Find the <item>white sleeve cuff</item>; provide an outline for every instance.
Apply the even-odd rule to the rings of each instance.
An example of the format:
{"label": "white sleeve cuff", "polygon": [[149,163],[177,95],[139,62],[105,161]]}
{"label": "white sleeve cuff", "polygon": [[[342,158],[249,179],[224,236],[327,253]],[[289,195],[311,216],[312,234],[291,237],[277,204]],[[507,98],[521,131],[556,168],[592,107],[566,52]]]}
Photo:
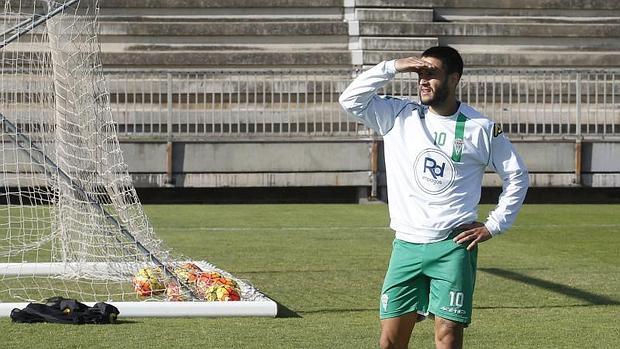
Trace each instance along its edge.
{"label": "white sleeve cuff", "polygon": [[499,226],[493,222],[489,220],[488,219],[486,223],[485,221],[485,226],[492,236],[500,235],[501,233]]}
{"label": "white sleeve cuff", "polygon": [[385,72],[393,75],[397,73],[395,66],[395,60],[385,61]]}

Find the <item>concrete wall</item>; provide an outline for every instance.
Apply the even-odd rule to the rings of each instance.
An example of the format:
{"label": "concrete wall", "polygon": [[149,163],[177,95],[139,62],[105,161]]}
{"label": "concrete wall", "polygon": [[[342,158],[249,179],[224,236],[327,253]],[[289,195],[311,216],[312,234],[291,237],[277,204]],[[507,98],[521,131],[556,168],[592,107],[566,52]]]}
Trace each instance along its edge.
{"label": "concrete wall", "polygon": [[362,141],[339,142],[333,141],[309,142],[251,142],[221,143],[195,142],[178,142],[173,144],[172,163],[172,178],[168,177],[166,159],[166,143],[150,142],[121,142],[124,155],[138,187],[171,186],[204,188],[213,187],[279,187],[312,186],[370,186],[369,165],[369,143]]}
{"label": "concrete wall", "polygon": [[[122,142],[121,146],[126,160],[138,187],[172,187],[195,188],[236,187],[290,187],[327,186],[340,187],[347,186],[369,188],[372,184],[371,159],[371,140],[349,141],[278,142],[272,141],[223,143],[195,142],[174,142],[172,158],[172,178],[167,177],[166,144],[161,142]],[[529,168],[532,187],[620,187],[620,141],[584,141],[581,147],[581,169],[576,164],[576,142],[513,141]],[[377,174],[378,187],[385,187],[385,171],[381,147],[379,146],[379,170]],[[485,176],[484,185],[490,187],[501,186],[501,182],[495,174],[490,173]]]}

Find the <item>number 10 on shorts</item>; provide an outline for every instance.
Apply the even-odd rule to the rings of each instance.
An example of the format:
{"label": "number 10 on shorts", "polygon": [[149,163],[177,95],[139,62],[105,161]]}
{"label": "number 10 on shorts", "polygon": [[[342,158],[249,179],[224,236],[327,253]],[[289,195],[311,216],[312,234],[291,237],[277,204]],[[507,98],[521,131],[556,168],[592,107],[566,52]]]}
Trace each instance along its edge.
{"label": "number 10 on shorts", "polygon": [[457,307],[463,307],[464,295],[462,292],[458,292],[450,291],[450,306]]}

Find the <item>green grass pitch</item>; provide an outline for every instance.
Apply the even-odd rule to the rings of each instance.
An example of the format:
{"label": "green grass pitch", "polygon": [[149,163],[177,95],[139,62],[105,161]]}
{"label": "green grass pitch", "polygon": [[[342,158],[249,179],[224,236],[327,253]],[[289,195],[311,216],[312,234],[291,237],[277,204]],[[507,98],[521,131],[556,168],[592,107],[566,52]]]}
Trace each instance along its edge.
{"label": "green grass pitch", "polygon": [[[387,206],[383,205],[152,205],[145,208],[159,236],[177,252],[198,259],[205,259],[251,282],[271,297],[300,316],[283,318],[187,318],[169,319],[120,317],[120,324],[105,326],[90,325],[78,326],[47,324],[12,324],[8,318],[0,319],[0,348],[357,348],[377,348],[379,334],[378,295],[389,256],[393,235],[388,228]],[[473,322],[466,332],[465,346],[471,348],[619,348],[620,342],[620,205],[526,205],[512,231],[481,245]],[[411,347],[432,348],[432,322],[425,321],[416,325]],[[482,206],[480,216],[485,218],[490,206]]]}

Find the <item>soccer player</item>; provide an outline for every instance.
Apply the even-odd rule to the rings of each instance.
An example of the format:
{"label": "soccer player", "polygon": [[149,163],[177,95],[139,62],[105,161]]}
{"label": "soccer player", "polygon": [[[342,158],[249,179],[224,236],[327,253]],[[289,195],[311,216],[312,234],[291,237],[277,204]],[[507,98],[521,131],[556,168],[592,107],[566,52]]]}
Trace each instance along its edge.
{"label": "soccer player", "polygon": [[[471,321],[478,244],[506,231],[513,223],[525,197],[528,185],[528,172],[523,162],[499,126],[456,97],[456,90],[463,71],[463,62],[459,53],[451,47],[433,47],[426,50],[420,58],[412,57],[382,62],[357,77],[342,94],[339,101],[344,109],[383,136],[389,201],[390,226],[395,232],[392,253],[380,297],[381,348],[407,348],[415,323],[430,314],[435,318],[435,343],[437,348],[462,348],[463,330]],[[487,166],[499,174],[503,182],[503,189],[497,206],[483,224],[477,221],[477,208],[480,198],[483,175]],[[398,72],[414,72],[418,74],[419,103],[409,100],[377,95],[377,90],[390,81]]]}

